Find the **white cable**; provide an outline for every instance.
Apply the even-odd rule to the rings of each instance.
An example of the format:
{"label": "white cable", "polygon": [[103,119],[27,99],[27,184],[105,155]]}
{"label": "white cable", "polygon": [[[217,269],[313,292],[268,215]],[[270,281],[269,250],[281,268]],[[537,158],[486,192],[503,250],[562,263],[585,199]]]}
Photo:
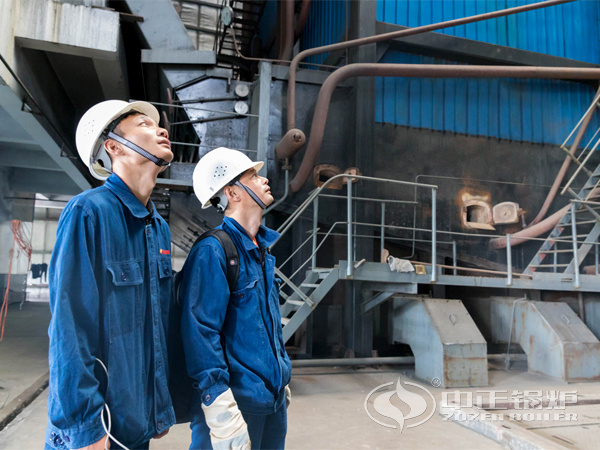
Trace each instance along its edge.
{"label": "white cable", "polygon": [[[101,421],[106,434],[105,446],[105,450],[109,450],[108,447],[108,442],[109,438],[111,439],[123,449],[126,450],[130,450],[114,437],[110,432],[112,424],[111,421],[111,417],[110,410],[107,404],[105,402],[104,407],[105,411],[106,409],[108,420],[108,428],[106,425],[103,414],[101,414]],[[108,371],[106,367],[103,362],[99,358],[94,358],[99,362],[103,368],[106,374],[108,381]]]}

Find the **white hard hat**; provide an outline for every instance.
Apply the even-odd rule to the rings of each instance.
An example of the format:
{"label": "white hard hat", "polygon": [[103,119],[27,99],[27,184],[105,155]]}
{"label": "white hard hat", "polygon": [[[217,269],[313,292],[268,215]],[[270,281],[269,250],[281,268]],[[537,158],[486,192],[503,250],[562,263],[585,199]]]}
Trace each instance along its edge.
{"label": "white hard hat", "polygon": [[216,196],[220,196],[219,204],[222,210],[226,207],[227,201],[223,191],[226,186],[237,177],[253,167],[258,172],[264,165],[263,161],[258,162],[254,162],[243,153],[239,151],[223,147],[219,147],[211,151],[201,158],[194,169],[193,176],[193,186],[195,194],[202,205],[202,208],[205,209],[211,206],[211,199]]}
{"label": "white hard hat", "polygon": [[103,134],[108,126],[116,119],[125,114],[131,111],[135,111],[144,114],[148,116],[158,123],[160,119],[159,113],[154,106],[146,102],[129,102],[118,100],[108,100],[95,105],[87,111],[79,121],[76,132],[76,145],[79,155],[82,160],[89,168],[91,173],[96,179],[103,180],[109,177],[111,173],[111,161],[105,150],[103,145],[105,138]]}

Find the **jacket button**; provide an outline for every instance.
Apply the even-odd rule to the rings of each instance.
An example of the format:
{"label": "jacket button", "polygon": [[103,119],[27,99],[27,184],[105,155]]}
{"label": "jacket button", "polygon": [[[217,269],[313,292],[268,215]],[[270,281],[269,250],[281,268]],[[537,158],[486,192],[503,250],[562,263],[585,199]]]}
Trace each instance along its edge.
{"label": "jacket button", "polygon": [[127,279],[127,278],[124,272],[123,274],[122,272],[121,277],[121,279],[124,283]]}
{"label": "jacket button", "polygon": [[167,268],[164,269],[164,274],[167,275],[169,274],[169,269]]}
{"label": "jacket button", "polygon": [[206,394],[204,398],[205,402],[209,402],[211,399],[211,395]]}
{"label": "jacket button", "polygon": [[71,442],[70,441],[70,437],[69,439],[68,435],[64,435],[63,438],[63,440],[67,443]]}
{"label": "jacket button", "polygon": [[56,435],[54,439],[54,445],[61,446],[64,444],[64,443],[60,436]]}

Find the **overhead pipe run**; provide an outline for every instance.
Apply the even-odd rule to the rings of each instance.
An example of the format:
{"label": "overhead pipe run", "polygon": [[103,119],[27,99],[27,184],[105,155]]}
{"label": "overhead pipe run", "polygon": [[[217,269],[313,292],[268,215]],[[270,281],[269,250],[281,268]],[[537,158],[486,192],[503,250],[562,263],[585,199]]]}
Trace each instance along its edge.
{"label": "overhead pipe run", "polygon": [[390,76],[399,77],[448,78],[490,78],[495,77],[518,78],[569,79],[585,79],[596,80],[600,79],[600,69],[582,68],[530,67],[500,66],[473,66],[439,65],[383,64],[352,64],[342,67],[329,76],[323,84],[319,93],[312,122],[310,139],[300,167],[290,185],[290,190],[297,193],[307,180],[318,158],[323,137],[331,97],[337,85],[350,78],[361,76],[378,77],[386,77]]}
{"label": "overhead pipe run", "polygon": [[577,0],[550,0],[541,2],[467,17],[408,29],[362,38],[314,48],[305,50],[299,53],[292,60],[289,71],[288,80],[288,130],[295,127],[295,89],[296,73],[299,63],[304,59],[310,56],[360,46],[423,33],[495,18],[572,2]]}

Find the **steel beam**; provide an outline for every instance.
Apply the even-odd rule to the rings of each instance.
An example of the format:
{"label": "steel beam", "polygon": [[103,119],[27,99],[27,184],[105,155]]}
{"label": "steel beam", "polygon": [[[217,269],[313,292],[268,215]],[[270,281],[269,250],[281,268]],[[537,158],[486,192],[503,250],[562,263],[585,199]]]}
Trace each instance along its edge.
{"label": "steel beam", "polygon": [[10,176],[10,184],[11,190],[19,192],[27,192],[47,194],[53,194],[74,195],[79,194],[81,190],[69,177],[65,177],[64,173],[57,171],[30,169],[14,168]]}
{"label": "steel beam", "polygon": [[488,382],[487,363],[487,343],[460,300],[453,300],[422,298],[415,299],[408,298],[394,298],[393,315],[393,341],[409,344],[415,356],[415,372],[417,377],[444,388],[487,386]]}
{"label": "steel beam", "polygon": [[267,165],[269,129],[269,113],[271,94],[271,63],[263,61],[259,63],[259,79],[252,96],[251,110],[251,114],[255,114],[259,117],[251,117],[249,121],[249,147],[252,149],[257,149],[257,160],[266,162],[259,172],[261,176],[267,176]]}

